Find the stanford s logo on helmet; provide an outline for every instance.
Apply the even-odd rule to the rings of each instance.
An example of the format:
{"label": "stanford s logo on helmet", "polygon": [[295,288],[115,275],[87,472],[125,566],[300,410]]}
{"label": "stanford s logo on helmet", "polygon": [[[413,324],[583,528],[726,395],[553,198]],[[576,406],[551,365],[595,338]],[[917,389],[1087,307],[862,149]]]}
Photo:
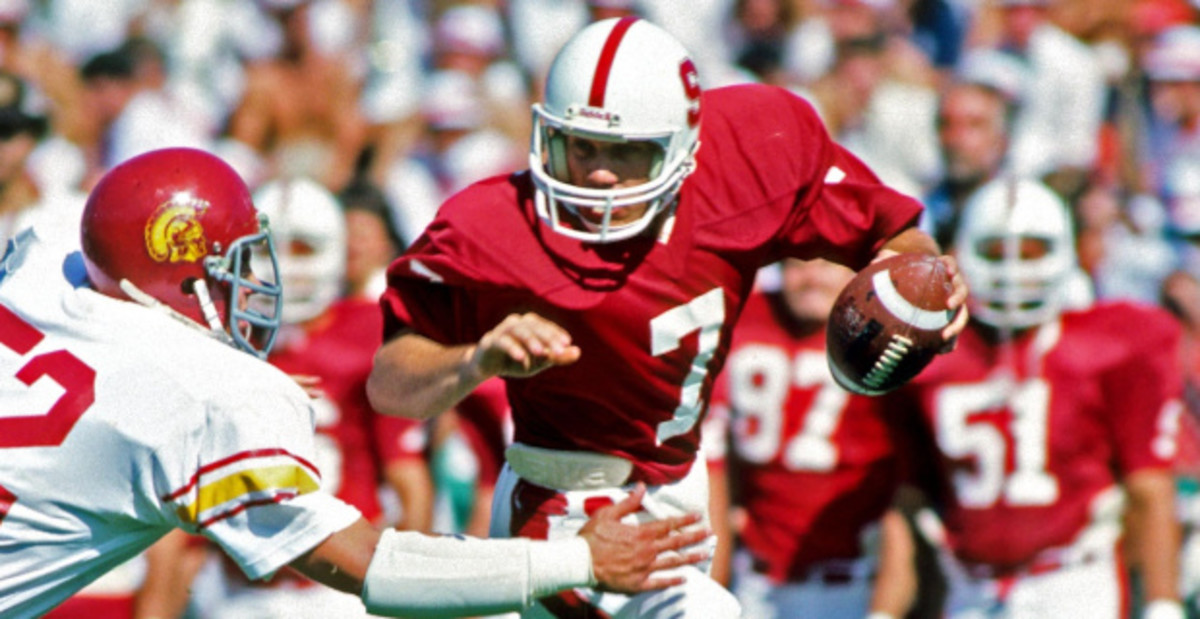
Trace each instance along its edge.
{"label": "stanford s logo on helmet", "polygon": [[[685,177],[694,169],[699,134],[701,89],[694,64],[681,44],[659,27],[634,17],[599,21],[586,27],[565,44],[552,63],[546,80],[544,102],[534,105],[529,165],[536,189],[535,196],[538,215],[558,233],[589,242],[611,242],[630,238],[644,231],[655,218],[673,202]],[[661,153],[651,168],[649,181],[633,187],[600,189],[576,186],[567,182],[566,139],[568,135],[608,142],[648,141],[656,145]],[[598,225],[576,225],[561,218],[561,208],[576,216],[580,209],[599,209],[608,213]],[[619,227],[607,223],[613,210],[642,204],[650,206],[641,218]]]}
{"label": "stanford s logo on helmet", "polygon": [[[167,310],[171,315],[258,356],[265,357],[279,327],[281,290],[276,282],[276,258],[265,217],[260,218],[245,183],[229,165],[207,152],[185,148],[171,148],[143,154],[116,166],[104,176],[90,194],[81,221],[81,243],[88,276],[94,288],[104,294]],[[251,253],[265,255],[267,268],[251,271]]]}

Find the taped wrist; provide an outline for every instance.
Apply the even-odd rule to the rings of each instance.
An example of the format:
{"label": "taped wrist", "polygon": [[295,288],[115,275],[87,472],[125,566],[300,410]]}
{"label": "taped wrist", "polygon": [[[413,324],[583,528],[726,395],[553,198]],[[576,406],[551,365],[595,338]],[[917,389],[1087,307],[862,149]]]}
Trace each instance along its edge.
{"label": "taped wrist", "polygon": [[530,587],[532,598],[536,599],[571,587],[589,587],[595,585],[590,550],[586,540],[581,537],[572,537],[554,541],[531,541],[529,547]]}
{"label": "taped wrist", "polygon": [[362,598],[370,613],[418,618],[493,614],[519,610],[538,598],[566,588],[592,586],[591,557],[586,540],[579,538],[550,542],[515,539],[506,540],[427,536],[419,533],[388,530],[382,534],[364,580]]}

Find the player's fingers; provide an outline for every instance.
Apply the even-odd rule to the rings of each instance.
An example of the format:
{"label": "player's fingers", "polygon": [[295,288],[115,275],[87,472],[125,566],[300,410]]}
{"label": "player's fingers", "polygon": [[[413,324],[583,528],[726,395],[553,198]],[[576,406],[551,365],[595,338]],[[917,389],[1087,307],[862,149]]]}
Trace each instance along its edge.
{"label": "player's fingers", "polygon": [[612,518],[618,521],[628,515],[636,512],[641,508],[641,504],[646,492],[646,487],[644,483],[638,482],[625,498],[614,504],[605,507],[597,511],[596,516],[599,517],[602,513],[605,518]]}
{"label": "player's fingers", "polygon": [[950,279],[953,287],[950,294],[947,298],[947,304],[950,309],[956,309],[964,304],[968,295],[969,290],[965,280],[962,275],[955,258],[949,255],[943,255],[938,258]]}
{"label": "player's fingers", "polygon": [[709,558],[709,553],[702,551],[696,551],[685,553],[671,553],[658,557],[651,567],[651,572],[656,572],[701,563]]}
{"label": "player's fingers", "polygon": [[510,316],[512,327],[521,329],[523,333],[544,343],[548,347],[558,351],[570,345],[571,341],[570,334],[560,325],[533,312]]}
{"label": "player's fingers", "polygon": [[565,365],[573,363],[581,357],[582,352],[580,348],[572,345],[564,348],[557,352],[552,349],[552,353],[551,358],[556,365]]}
{"label": "player's fingers", "polygon": [[681,532],[658,539],[653,547],[659,552],[672,551],[680,550],[703,542],[712,533],[704,529],[695,529],[693,530]]}
{"label": "player's fingers", "polygon": [[552,365],[560,365],[572,363],[578,359],[581,353],[578,347],[572,346],[569,334],[558,325],[533,313],[510,316],[495,329],[498,333],[507,335],[520,342],[530,355],[536,358],[534,365],[543,368]]}
{"label": "player's fingers", "polygon": [[647,538],[661,538],[666,539],[665,536],[674,534],[679,535],[686,527],[691,527],[700,521],[703,517],[699,514],[689,514],[685,515],[650,521],[638,525],[641,535]]}
{"label": "player's fingers", "polygon": [[966,305],[962,305],[959,309],[954,319],[951,324],[944,328],[942,332],[943,339],[946,343],[939,352],[946,353],[953,351],[957,344],[958,337],[966,327],[969,320],[969,312]]}
{"label": "player's fingers", "polygon": [[665,531],[675,530],[680,531],[699,523],[702,519],[702,515],[698,513],[690,513],[679,516],[674,516],[658,520],[647,524],[656,526]]}
{"label": "player's fingers", "polygon": [[493,338],[489,344],[488,351],[498,358],[503,367],[514,365],[528,369],[532,362],[528,351],[522,342],[508,333],[500,333]]}
{"label": "player's fingers", "polygon": [[672,587],[683,585],[686,579],[680,575],[676,577],[660,577],[650,578],[644,581],[637,587],[637,591],[642,592],[652,591]]}

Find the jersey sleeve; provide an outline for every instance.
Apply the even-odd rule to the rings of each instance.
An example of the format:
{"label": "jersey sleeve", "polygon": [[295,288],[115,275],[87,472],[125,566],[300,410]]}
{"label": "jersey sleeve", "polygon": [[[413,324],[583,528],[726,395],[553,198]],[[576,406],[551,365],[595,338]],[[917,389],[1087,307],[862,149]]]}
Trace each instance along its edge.
{"label": "jersey sleeve", "polygon": [[[162,456],[164,461],[175,463],[168,477],[186,479],[161,498],[173,508],[181,529],[202,534],[218,544],[251,579],[264,578],[362,517],[359,511],[322,490],[320,472],[314,463],[313,415],[298,387],[288,394],[285,375],[277,374],[256,389],[231,389],[208,400],[207,424],[187,438],[185,444],[171,447],[179,452]],[[189,454],[188,461],[180,463],[178,454]]]}
{"label": "jersey sleeve", "polygon": [[1146,468],[1172,468],[1177,449],[1178,417],[1182,411],[1182,376],[1178,361],[1179,328],[1165,312],[1148,312],[1131,318],[1137,322],[1122,323],[1139,325],[1130,350],[1120,362],[1106,371],[1102,381],[1105,400],[1108,404],[1108,421],[1115,447],[1118,467],[1124,475]]}
{"label": "jersey sleeve", "polygon": [[807,208],[796,208],[784,229],[784,239],[789,255],[806,259],[824,257],[857,270],[867,265],[887,240],[906,228],[916,225],[922,209],[918,200],[885,186],[868,166],[842,146],[831,142],[829,150],[831,154],[828,164],[818,171],[820,176],[811,180],[816,185]]}
{"label": "jersey sleeve", "polygon": [[411,329],[442,343],[455,343],[478,340],[478,335],[472,334],[465,329],[466,321],[462,320],[467,299],[460,285],[468,284],[470,276],[460,272],[464,265],[455,262],[451,255],[442,252],[427,236],[423,236],[401,257],[388,268],[388,286],[380,300],[384,320],[383,337],[386,342],[402,330]]}

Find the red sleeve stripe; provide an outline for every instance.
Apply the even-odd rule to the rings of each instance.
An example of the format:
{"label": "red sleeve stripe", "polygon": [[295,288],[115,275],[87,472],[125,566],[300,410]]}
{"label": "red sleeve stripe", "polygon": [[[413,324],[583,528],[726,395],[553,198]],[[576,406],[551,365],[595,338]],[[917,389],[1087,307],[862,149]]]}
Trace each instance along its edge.
{"label": "red sleeve stripe", "polygon": [[184,486],[162,497],[164,501],[174,500],[187,493],[199,483],[200,478],[204,475],[231,464],[255,458],[263,458],[277,456],[286,456],[312,471],[316,477],[320,477],[319,470],[312,463],[281,448],[272,448],[270,449],[250,450],[232,455],[201,467]]}
{"label": "red sleeve stripe", "polygon": [[593,107],[604,107],[607,84],[618,48],[627,31],[638,18],[634,17],[624,17],[619,20],[610,33],[602,49],[594,75],[589,98],[589,105]]}

